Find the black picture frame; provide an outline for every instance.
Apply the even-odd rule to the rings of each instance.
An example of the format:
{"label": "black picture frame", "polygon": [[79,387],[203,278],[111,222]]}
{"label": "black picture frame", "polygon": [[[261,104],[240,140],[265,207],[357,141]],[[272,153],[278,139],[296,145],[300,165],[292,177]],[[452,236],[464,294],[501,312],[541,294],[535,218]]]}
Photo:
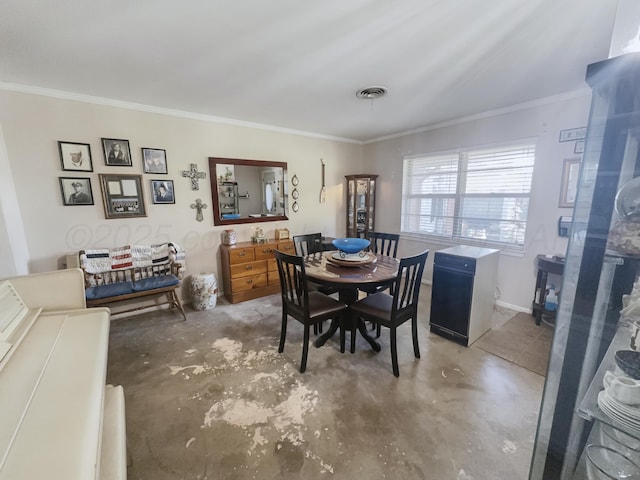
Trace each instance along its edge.
{"label": "black picture frame", "polygon": [[59,177],[59,181],[62,197],[62,201],[64,206],[94,205],[94,199],[91,186],[91,182],[89,177]]}
{"label": "black picture frame", "polygon": [[175,204],[175,192],[174,187],[173,180],[151,180],[152,200],[153,204]]}
{"label": "black picture frame", "polygon": [[137,217],[145,217],[147,216],[145,207],[141,175],[105,174],[99,174],[100,184],[102,193],[105,216],[106,219]]}
{"label": "black picture frame", "polygon": [[145,174],[168,174],[166,150],[162,149],[142,147],[141,152],[142,150],[143,170]]}
{"label": "black picture frame", "polygon": [[102,138],[102,143],[105,159],[105,164],[109,166],[126,166],[131,167],[132,165],[131,151],[130,150],[129,141],[124,139]]}
{"label": "black picture frame", "polygon": [[63,171],[68,171],[93,172],[90,144],[74,142],[57,141],[62,168]]}

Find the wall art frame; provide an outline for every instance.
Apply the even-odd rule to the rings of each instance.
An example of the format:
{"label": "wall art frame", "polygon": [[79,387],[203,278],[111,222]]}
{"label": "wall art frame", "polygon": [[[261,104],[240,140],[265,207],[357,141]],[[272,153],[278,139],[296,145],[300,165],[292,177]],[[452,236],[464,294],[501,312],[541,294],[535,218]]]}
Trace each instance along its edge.
{"label": "wall art frame", "polygon": [[74,142],[57,141],[62,168],[63,171],[68,171],[93,172],[93,169],[90,144]]}
{"label": "wall art frame", "polygon": [[145,174],[168,174],[167,160],[166,155],[166,150],[162,149],[142,147],[141,152],[142,150],[143,166],[143,170]]}
{"label": "wall art frame", "polygon": [[103,174],[99,174],[100,185],[103,199],[103,203],[105,214],[105,218],[110,219],[118,218],[145,217],[147,216],[145,207],[141,175]]}
{"label": "wall art frame", "polygon": [[173,180],[151,180],[152,200],[153,204],[175,204],[175,193]]}
{"label": "wall art frame", "polygon": [[94,200],[91,185],[90,177],[59,177],[59,181],[62,197],[63,206],[94,205]]}
{"label": "wall art frame", "polygon": [[559,205],[560,208],[573,208],[575,205],[575,201],[577,192],[579,171],[581,159],[578,157],[574,158],[568,158],[564,160],[560,192]]}
{"label": "wall art frame", "polygon": [[105,164],[109,166],[132,166],[132,161],[129,141],[124,139],[102,138],[102,143],[105,160]]}

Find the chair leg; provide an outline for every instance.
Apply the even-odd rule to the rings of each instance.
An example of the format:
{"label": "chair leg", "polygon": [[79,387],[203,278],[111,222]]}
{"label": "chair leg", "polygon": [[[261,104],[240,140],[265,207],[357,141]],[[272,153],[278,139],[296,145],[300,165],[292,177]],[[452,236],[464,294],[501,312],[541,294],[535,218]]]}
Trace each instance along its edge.
{"label": "chair leg", "polygon": [[304,325],[303,345],[302,352],[302,358],[300,368],[300,373],[304,373],[306,369],[306,366],[308,354],[309,339],[310,329],[309,325]]}
{"label": "chair leg", "polygon": [[314,324],[313,327],[313,331],[314,335],[317,335],[319,331],[319,329],[318,324]]}
{"label": "chair leg", "polygon": [[318,331],[320,334],[323,333],[323,323],[325,322],[320,322],[317,326]]}
{"label": "chair leg", "polygon": [[287,325],[287,314],[283,309],[282,316],[281,333],[279,346],[278,353],[282,353],[284,349],[286,335]]}
{"label": "chair leg", "polygon": [[175,290],[170,290],[172,291],[168,292],[170,295],[170,299],[169,299],[174,305],[174,306],[178,308],[181,313],[183,317],[183,321],[187,321],[186,315],[181,302]]}
{"label": "chair leg", "polygon": [[417,316],[412,317],[412,334],[413,340],[414,354],[416,358],[420,358],[420,353],[418,341],[417,322]]}
{"label": "chair leg", "polygon": [[381,324],[377,324],[376,329],[376,338],[379,338],[381,335]]}
{"label": "chair leg", "polygon": [[396,331],[396,327],[392,326],[390,329],[390,342],[391,348],[392,364],[393,372],[396,377],[399,377],[399,371],[397,355]]}

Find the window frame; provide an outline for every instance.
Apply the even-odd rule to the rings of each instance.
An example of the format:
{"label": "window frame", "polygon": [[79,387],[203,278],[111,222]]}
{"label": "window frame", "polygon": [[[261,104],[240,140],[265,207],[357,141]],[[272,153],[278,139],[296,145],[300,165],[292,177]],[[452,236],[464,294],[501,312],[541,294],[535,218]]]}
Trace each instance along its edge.
{"label": "window frame", "polygon": [[[536,138],[528,138],[512,142],[499,144],[475,146],[467,148],[413,155],[403,156],[402,194],[401,199],[401,235],[406,238],[444,244],[468,244],[499,249],[517,254],[524,252],[530,210],[536,155]],[[462,227],[465,217],[461,216],[465,199],[478,197],[498,199],[517,199],[522,198],[527,200],[526,219],[521,233],[522,243],[469,237],[462,234]],[[522,166],[530,169],[528,190],[523,193],[510,192],[498,193],[467,193],[470,157],[480,152],[503,151],[511,149],[526,151],[531,158],[531,164]],[[432,160],[435,166],[439,157],[443,158],[450,157],[456,157],[455,166],[455,193],[437,193],[419,194],[407,192],[410,185],[411,177],[418,175],[410,174],[409,163],[421,159]],[[406,225],[409,214],[407,210],[409,200],[418,198],[430,199],[447,198],[452,198],[454,203],[452,216],[448,217],[440,215],[440,218],[450,218],[450,233],[420,232],[410,228]],[[522,221],[508,219],[503,216],[499,219],[488,218],[484,220],[495,222],[513,222],[514,226]],[[420,213],[419,219],[429,217]]]}

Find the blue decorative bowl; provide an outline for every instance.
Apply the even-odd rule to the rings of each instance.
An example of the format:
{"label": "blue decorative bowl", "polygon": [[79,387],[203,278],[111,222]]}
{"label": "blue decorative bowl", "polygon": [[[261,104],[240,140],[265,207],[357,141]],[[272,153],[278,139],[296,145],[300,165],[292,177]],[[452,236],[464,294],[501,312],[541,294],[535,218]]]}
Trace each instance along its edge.
{"label": "blue decorative bowl", "polygon": [[225,219],[238,219],[242,216],[239,214],[222,214],[222,218]]}
{"label": "blue decorative bowl", "polygon": [[370,245],[370,241],[366,239],[360,238],[339,238],[332,241],[333,245],[340,251],[346,254],[352,254],[359,253]]}

